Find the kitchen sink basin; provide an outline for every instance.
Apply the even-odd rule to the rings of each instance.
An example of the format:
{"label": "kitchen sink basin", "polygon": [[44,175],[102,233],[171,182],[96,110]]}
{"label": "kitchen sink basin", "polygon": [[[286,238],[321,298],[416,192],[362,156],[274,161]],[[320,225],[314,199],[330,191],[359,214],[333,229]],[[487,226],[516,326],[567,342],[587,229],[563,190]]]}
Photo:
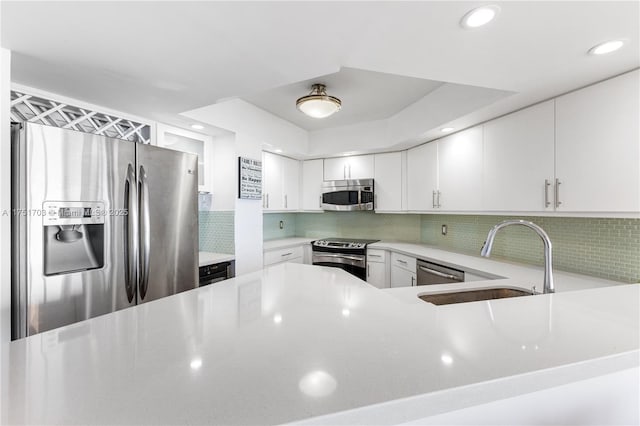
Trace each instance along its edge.
{"label": "kitchen sink basin", "polygon": [[434,294],[426,294],[417,296],[424,301],[437,305],[441,305],[461,303],[496,299],[516,297],[527,296],[534,295],[531,291],[508,288],[491,288],[487,289],[467,290],[453,292]]}

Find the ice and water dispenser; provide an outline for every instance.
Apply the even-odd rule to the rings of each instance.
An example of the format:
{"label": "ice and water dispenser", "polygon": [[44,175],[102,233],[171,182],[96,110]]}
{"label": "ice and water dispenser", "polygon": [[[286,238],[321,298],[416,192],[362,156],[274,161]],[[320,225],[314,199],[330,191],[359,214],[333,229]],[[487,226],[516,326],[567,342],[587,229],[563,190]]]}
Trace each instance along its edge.
{"label": "ice and water dispenser", "polygon": [[104,202],[58,202],[52,201],[43,203],[44,249],[44,272],[46,276],[70,273],[100,268],[104,266],[105,228]]}

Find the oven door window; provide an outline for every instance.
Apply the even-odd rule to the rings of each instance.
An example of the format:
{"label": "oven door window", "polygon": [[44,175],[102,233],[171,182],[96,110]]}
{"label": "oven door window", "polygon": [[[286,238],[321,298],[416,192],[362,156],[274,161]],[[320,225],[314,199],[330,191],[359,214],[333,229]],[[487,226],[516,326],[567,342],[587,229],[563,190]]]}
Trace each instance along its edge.
{"label": "oven door window", "polygon": [[323,194],[323,203],[327,204],[338,205],[353,205],[358,204],[358,191],[354,190],[347,190],[343,191],[337,191]]}

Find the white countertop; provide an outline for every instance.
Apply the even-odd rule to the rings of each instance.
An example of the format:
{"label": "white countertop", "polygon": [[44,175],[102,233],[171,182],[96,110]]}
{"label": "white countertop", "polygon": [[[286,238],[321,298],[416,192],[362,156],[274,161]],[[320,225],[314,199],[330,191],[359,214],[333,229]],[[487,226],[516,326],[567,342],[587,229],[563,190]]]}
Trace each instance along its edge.
{"label": "white countertop", "polygon": [[263,242],[263,251],[268,251],[287,248],[296,246],[304,244],[309,244],[318,238],[295,237],[286,238],[273,240],[268,240]]}
{"label": "white countertop", "polygon": [[295,421],[328,414],[315,423],[398,423],[538,389],[638,366],[640,325],[639,316],[640,285],[630,285],[439,307],[425,303],[410,303],[371,286],[339,269],[287,263],[6,344],[10,391],[2,393],[3,421],[8,423],[109,424],[269,424]]}
{"label": "white countertop", "polygon": [[210,265],[222,262],[227,262],[233,260],[235,260],[235,256],[229,254],[210,252],[204,252],[200,251],[199,254],[199,266],[203,266]]}

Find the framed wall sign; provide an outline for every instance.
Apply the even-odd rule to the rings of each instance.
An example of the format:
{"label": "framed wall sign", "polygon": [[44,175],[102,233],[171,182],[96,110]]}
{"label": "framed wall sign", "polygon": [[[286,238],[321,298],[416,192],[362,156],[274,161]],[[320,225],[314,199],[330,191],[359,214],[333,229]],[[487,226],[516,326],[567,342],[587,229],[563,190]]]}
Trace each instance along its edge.
{"label": "framed wall sign", "polygon": [[240,199],[259,200],[262,198],[262,161],[242,157],[238,157],[239,163],[238,196]]}

